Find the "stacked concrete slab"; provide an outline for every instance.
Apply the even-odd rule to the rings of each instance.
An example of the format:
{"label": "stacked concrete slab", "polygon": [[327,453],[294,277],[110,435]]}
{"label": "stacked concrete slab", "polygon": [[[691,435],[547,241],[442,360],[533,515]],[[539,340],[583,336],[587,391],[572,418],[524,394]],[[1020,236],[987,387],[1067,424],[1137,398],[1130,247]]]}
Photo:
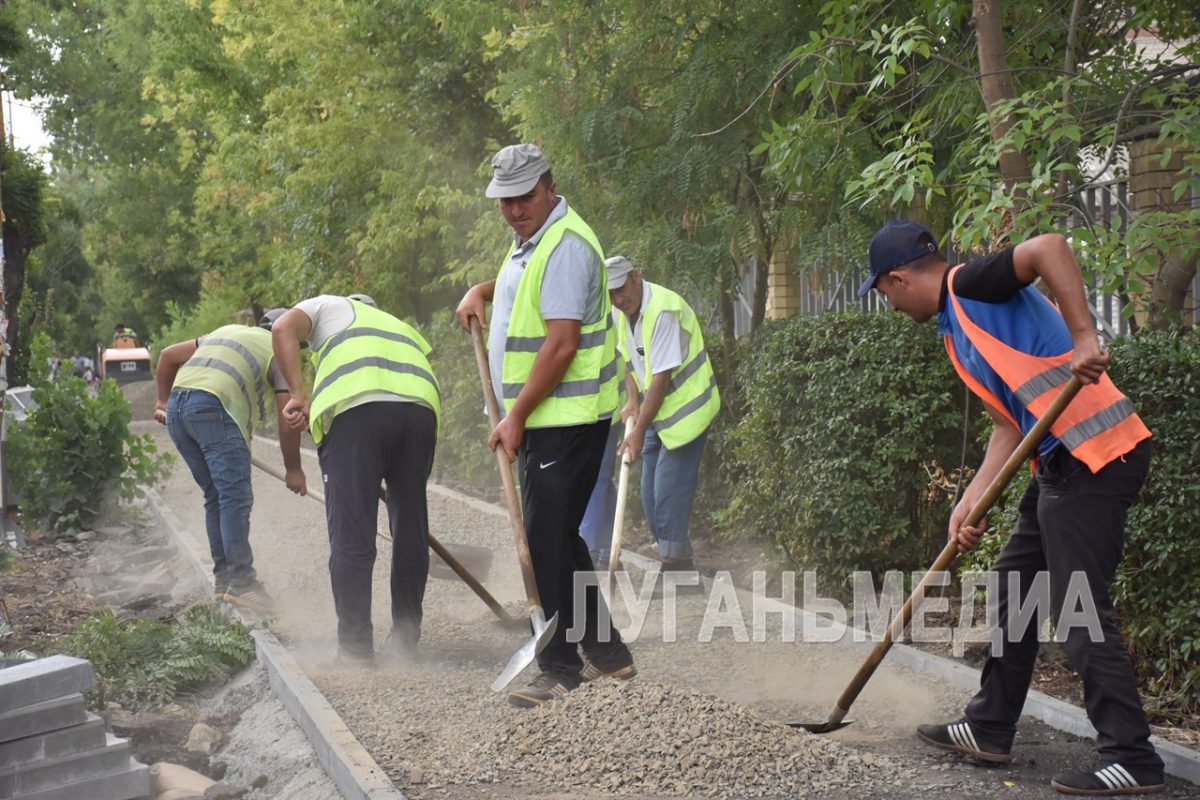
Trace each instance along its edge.
{"label": "stacked concrete slab", "polygon": [[65,656],[56,656],[0,667],[0,799],[29,800],[139,800],[152,795],[149,768],[132,759],[129,742],[107,732],[103,720],[87,712],[83,692],[93,684],[93,669],[89,661]]}

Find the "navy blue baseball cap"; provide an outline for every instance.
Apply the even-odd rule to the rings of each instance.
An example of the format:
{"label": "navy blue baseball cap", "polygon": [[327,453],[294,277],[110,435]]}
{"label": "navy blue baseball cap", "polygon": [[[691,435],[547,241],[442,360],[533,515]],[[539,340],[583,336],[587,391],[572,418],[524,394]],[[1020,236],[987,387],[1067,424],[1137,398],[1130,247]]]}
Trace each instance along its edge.
{"label": "navy blue baseball cap", "polygon": [[858,291],[858,297],[864,297],[874,286],[878,277],[903,265],[921,258],[937,251],[936,240],[930,231],[918,223],[904,220],[890,220],[873,237],[869,246],[869,274]]}

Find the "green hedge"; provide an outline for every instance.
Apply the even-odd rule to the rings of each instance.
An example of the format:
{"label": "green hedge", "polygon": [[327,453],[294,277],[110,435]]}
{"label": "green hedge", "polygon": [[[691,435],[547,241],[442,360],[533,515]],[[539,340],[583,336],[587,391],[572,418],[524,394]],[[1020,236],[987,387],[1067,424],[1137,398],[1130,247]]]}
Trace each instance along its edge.
{"label": "green hedge", "polygon": [[[963,435],[963,390],[931,325],[917,325],[898,314],[846,313],[804,317],[767,325],[758,332],[735,375],[742,418],[722,433],[722,478],[731,488],[731,497],[719,519],[725,527],[768,537],[793,566],[816,569],[825,583],[838,584],[853,570],[918,569],[943,546],[950,507],[946,497],[929,497],[929,475],[924,465],[931,462],[952,473],[961,463]],[[978,442],[979,414],[969,415],[969,442]],[[976,463],[980,454],[976,444],[967,455],[968,464]]]}
{"label": "green hedge", "polygon": [[1200,339],[1197,335],[1167,334],[1150,331],[1113,342],[1111,374],[1118,387],[1132,399],[1153,435],[1153,462],[1138,504],[1130,511],[1124,563],[1112,590],[1137,669],[1147,681],[1153,707],[1161,712],[1167,709],[1195,713],[1200,707],[1200,478]]}
{"label": "green hedge", "polygon": [[[836,580],[852,570],[924,569],[943,542],[950,504],[929,499],[927,473],[920,463],[932,459],[949,471],[960,463],[963,391],[933,330],[895,314],[847,314],[795,319],[765,327],[746,353],[734,385],[743,408],[741,419],[720,432],[724,443],[711,469],[729,493],[719,522],[738,535],[761,534],[773,540],[793,567],[814,568]],[[1195,713],[1200,701],[1200,483],[1200,336],[1143,332],[1113,342],[1111,376],[1130,398],[1153,433],[1154,461],[1141,497],[1129,516],[1125,558],[1112,592],[1151,709],[1162,715]],[[988,569],[1015,519],[1016,504],[1029,478],[1025,470],[1013,481],[992,517],[997,534],[961,563],[962,569]],[[977,401],[972,399],[967,466],[977,465],[991,426]]]}

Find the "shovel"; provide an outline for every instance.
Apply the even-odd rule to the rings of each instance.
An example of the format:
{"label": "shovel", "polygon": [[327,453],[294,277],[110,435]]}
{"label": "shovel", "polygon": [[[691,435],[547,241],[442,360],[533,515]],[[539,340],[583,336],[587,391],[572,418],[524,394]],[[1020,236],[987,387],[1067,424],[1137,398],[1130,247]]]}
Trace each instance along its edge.
{"label": "shovel", "polygon": [[[500,604],[459,560],[431,534],[426,537],[430,548],[474,591],[502,622],[508,624],[521,622],[510,616]],[[251,463],[256,467],[278,479],[285,480],[285,475],[282,471],[263,461],[256,456],[252,456]],[[324,505],[325,499],[322,493],[309,488],[306,494]],[[390,542],[393,538],[385,532],[376,531],[380,537]],[[387,498],[382,487],[380,489],[381,497]]]}
{"label": "shovel", "polygon": [[[543,650],[555,633],[559,621],[557,611],[548,622],[541,604],[524,525],[511,467],[503,450],[497,446],[495,453],[505,494],[517,552],[526,593],[533,635],[511,658],[504,669],[491,686],[493,691],[501,691],[532,662],[538,653]],[[490,422],[493,429],[500,423],[498,404],[492,383],[480,325],[478,318],[472,317],[470,323],[476,358]]]}
{"label": "shovel", "polygon": [[[889,626],[882,639],[874,648],[837,701],[827,720],[819,723],[791,722],[788,727],[801,728],[817,734],[832,732],[848,726],[853,721],[844,721],[846,714],[893,644],[895,638],[902,635],[916,605],[920,603],[928,586],[936,574],[948,569],[957,556],[957,542],[949,541],[907,600],[899,613]],[[1082,387],[1078,377],[1072,377],[1042,417],[1022,440],[994,478],[962,524],[965,528],[977,525],[1003,491],[1013,476],[1034,452],[1051,426]]]}
{"label": "shovel", "polygon": [[[608,567],[607,587],[610,605],[612,601],[614,588],[614,575],[620,564],[620,554],[622,542],[624,520],[631,463],[627,453],[622,456],[622,463],[619,475],[617,491],[617,499],[610,548],[610,555]],[[625,422],[625,437],[627,438],[635,426],[635,419],[631,417]]]}

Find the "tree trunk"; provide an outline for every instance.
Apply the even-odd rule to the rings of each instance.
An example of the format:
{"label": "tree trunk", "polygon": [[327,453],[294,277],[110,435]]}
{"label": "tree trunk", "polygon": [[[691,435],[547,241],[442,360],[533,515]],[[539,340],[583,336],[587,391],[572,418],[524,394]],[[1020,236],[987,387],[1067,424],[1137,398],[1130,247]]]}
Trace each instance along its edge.
{"label": "tree trunk", "polygon": [[17,386],[26,383],[28,348],[22,339],[18,309],[24,291],[26,263],[31,249],[22,246],[21,237],[11,232],[6,222],[3,238],[4,244],[4,313],[7,320],[7,328],[5,339],[9,349],[8,378],[10,385]]}
{"label": "tree trunk", "polygon": [[[1192,283],[1197,273],[1197,267],[1200,260],[1200,239],[1190,251],[1185,250],[1183,255],[1174,250],[1164,261],[1155,279],[1151,298],[1150,315],[1150,324],[1157,330],[1163,331],[1189,328],[1189,321],[1184,312],[1185,302]],[[1200,302],[1200,298],[1193,298],[1193,302]]]}
{"label": "tree trunk", "polygon": [[[993,141],[1000,141],[1013,125],[1009,117],[996,111],[998,104],[1015,96],[1005,53],[1005,40],[1003,28],[1003,11],[1001,0],[973,0],[973,13],[981,75],[980,80],[982,94],[989,116]],[[1019,201],[1026,197],[1026,190],[1018,184],[1028,182],[1031,170],[1024,153],[1009,147],[1000,154],[1000,169],[1007,190]]]}

